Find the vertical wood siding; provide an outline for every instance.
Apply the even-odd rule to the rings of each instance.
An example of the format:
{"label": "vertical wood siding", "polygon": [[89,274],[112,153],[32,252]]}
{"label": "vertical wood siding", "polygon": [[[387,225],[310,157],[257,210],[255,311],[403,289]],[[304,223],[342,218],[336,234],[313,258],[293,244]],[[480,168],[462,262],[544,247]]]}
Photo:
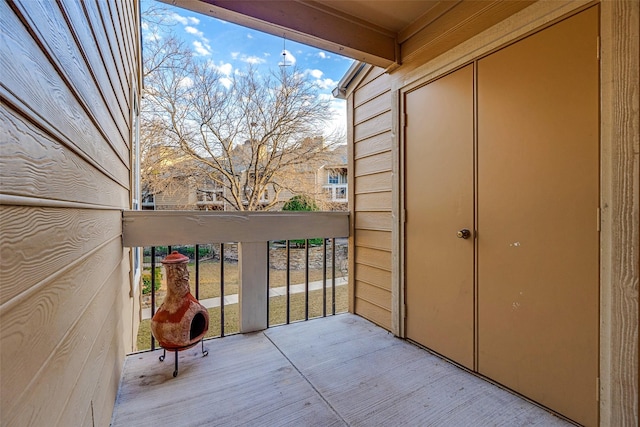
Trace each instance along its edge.
{"label": "vertical wood siding", "polygon": [[390,77],[379,68],[372,68],[353,94],[353,110],[351,114],[353,122],[353,131],[354,199],[351,207],[354,217],[354,267],[353,308],[355,312],[389,330],[392,328],[391,291],[391,277],[392,265],[391,248],[392,218],[391,212],[392,200],[392,127]]}
{"label": "vertical wood siding", "polygon": [[601,159],[602,177],[601,197],[602,219],[601,242],[601,370],[600,419],[601,425],[638,425],[640,418],[640,282],[640,112],[640,1],[605,2],[601,3],[601,95],[602,99],[601,118]]}
{"label": "vertical wood siding", "polygon": [[0,59],[0,123],[3,131],[0,141],[0,345],[1,425],[109,425],[125,353],[133,350],[135,314],[139,302],[130,296],[130,272],[129,251],[121,246],[121,210],[130,208],[131,93],[138,91],[140,44],[137,2],[91,1],[6,0],[0,3],[0,22],[3,34]]}

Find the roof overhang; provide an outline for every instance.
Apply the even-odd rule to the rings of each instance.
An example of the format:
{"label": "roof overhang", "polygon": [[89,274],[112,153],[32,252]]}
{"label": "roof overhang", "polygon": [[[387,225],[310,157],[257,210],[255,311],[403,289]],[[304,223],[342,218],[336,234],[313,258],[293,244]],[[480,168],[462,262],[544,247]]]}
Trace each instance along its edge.
{"label": "roof overhang", "polygon": [[534,3],[537,0],[333,0],[327,1],[297,0],[158,0],[163,2],[322,49],[391,71],[412,58],[419,57],[424,61],[435,57]]}
{"label": "roof overhang", "polygon": [[285,1],[279,0],[268,1],[248,0],[160,0],[160,1],[271,34],[382,67],[387,68],[397,63],[399,56],[399,51],[395,33],[358,18],[341,13],[318,2]]}

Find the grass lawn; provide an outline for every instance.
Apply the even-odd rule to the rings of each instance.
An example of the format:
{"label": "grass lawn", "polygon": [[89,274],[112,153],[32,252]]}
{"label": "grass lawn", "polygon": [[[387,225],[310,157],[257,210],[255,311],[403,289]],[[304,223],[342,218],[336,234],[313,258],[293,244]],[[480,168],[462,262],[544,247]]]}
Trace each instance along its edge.
{"label": "grass lawn", "polygon": [[[198,299],[204,299],[220,297],[220,264],[219,260],[209,260],[200,262],[200,282]],[[237,294],[239,281],[238,270],[238,264],[233,262],[224,262],[224,295],[230,295]],[[270,288],[286,286],[286,270],[278,270],[271,268],[269,272]],[[292,285],[305,283],[305,270],[290,270],[290,284]],[[192,295],[196,296],[195,287],[196,280],[195,267],[195,263],[189,263],[188,268],[190,277],[191,291]],[[160,289],[156,292],[156,303],[159,308],[166,293],[166,284],[163,278]],[[323,279],[322,269],[309,269],[309,282],[319,281]],[[150,304],[150,294],[145,294],[143,301],[143,307],[147,308]],[[331,270],[329,266],[327,269],[327,283],[331,284]],[[346,273],[336,268],[336,278],[341,277]],[[162,276],[164,276],[164,268],[159,266],[162,272]]]}
{"label": "grass lawn", "polygon": [[[286,296],[269,298],[269,325],[272,326],[286,323]],[[232,304],[224,307],[224,320],[225,336],[239,332],[238,305]],[[290,295],[290,322],[304,320],[305,314],[305,293],[299,293]],[[309,292],[309,318],[322,316],[323,307],[322,296],[322,290]],[[143,320],[140,325],[137,339],[138,351],[145,350],[151,348],[150,339],[150,320]],[[220,337],[220,307],[209,309],[210,322],[209,331],[205,338]],[[348,308],[348,286],[338,286],[336,290],[336,313],[345,312]],[[331,288],[327,288],[327,314],[331,314]],[[232,293],[227,291],[226,278],[225,273],[225,293]],[[320,279],[323,277],[320,270]],[[225,265],[226,274],[227,265]],[[201,289],[201,298],[203,298]]]}

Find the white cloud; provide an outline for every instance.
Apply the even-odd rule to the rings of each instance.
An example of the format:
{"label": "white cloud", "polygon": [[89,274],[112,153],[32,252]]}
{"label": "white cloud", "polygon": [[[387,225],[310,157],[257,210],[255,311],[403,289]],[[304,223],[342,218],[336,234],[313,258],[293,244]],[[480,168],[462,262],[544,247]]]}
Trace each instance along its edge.
{"label": "white cloud", "polygon": [[224,87],[228,89],[230,88],[232,84],[232,80],[231,79],[227,77],[220,78],[220,82]]}
{"label": "white cloud", "polygon": [[190,26],[185,26],[185,31],[190,34],[196,35],[197,37],[204,38],[204,35],[202,31],[200,31],[194,27]]}
{"label": "white cloud", "polygon": [[210,47],[209,45],[206,45],[199,41],[194,41],[193,44],[195,52],[199,55],[203,56],[207,56],[211,54]]}
{"label": "white cloud", "polygon": [[325,59],[329,58],[329,54],[328,56],[325,52],[320,52],[316,55],[322,59]]}
{"label": "white cloud", "polygon": [[240,54],[239,52],[232,52],[231,55],[232,59],[236,60],[236,58],[237,60]]}
{"label": "white cloud", "polygon": [[329,132],[334,132],[341,135],[346,135],[347,124],[346,117],[346,103],[344,100],[336,99],[332,97],[334,99],[330,103],[330,110],[332,111],[333,115],[331,122],[328,125]]}
{"label": "white cloud", "polygon": [[282,53],[283,61],[282,61],[277,65],[281,66],[286,64],[287,65],[295,65],[296,61],[296,58],[287,50],[283,50]]}
{"label": "white cloud", "polygon": [[201,21],[197,18],[192,16],[183,16],[178,13],[173,12],[169,17],[171,19],[183,25],[198,25]]}
{"label": "white cloud", "polygon": [[187,17],[184,17],[176,13],[172,13],[172,14],[170,17],[170,18],[179,23],[184,25],[188,25],[189,23],[189,21]]}
{"label": "white cloud", "polygon": [[155,32],[145,32],[143,35],[144,40],[149,41],[158,41],[162,39],[162,37],[160,33],[153,31]]}
{"label": "white cloud", "polygon": [[312,77],[316,79],[320,79],[322,77],[323,73],[322,71],[317,69],[312,69],[314,70],[307,70],[307,71]]}
{"label": "white cloud", "polygon": [[183,77],[179,83],[179,86],[184,88],[188,88],[193,86],[194,82],[190,77]]}
{"label": "white cloud", "polygon": [[252,39],[254,38],[252,34],[248,33],[247,36],[248,39]]}
{"label": "white cloud", "polygon": [[232,74],[233,68],[232,64],[228,63],[222,63],[218,65],[213,64],[212,67],[222,74],[226,76],[228,76]]}
{"label": "white cloud", "polygon": [[315,82],[320,88],[325,90],[334,88],[337,86],[338,82],[333,80],[334,79],[327,78],[325,79],[317,79]]}
{"label": "white cloud", "polygon": [[244,62],[255,65],[264,63],[267,61],[263,58],[262,58],[255,56],[249,56],[243,55],[241,59]]}

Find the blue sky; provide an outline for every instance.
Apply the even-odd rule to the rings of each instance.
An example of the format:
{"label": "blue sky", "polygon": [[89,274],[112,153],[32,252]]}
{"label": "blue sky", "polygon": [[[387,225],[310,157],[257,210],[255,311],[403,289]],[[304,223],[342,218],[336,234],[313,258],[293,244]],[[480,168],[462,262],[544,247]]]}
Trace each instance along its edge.
{"label": "blue sky", "polygon": [[345,101],[334,99],[331,93],[354,60],[348,58],[278,37],[257,31],[194,12],[149,0],[143,0],[141,4],[143,13],[149,7],[153,5],[166,9],[173,24],[173,31],[199,56],[211,61],[223,76],[229,76],[237,70],[242,70],[251,64],[260,71],[276,70],[282,64],[284,58],[289,65],[295,64],[300,70],[308,74],[320,87],[318,96],[331,101],[331,107],[336,117],[332,127],[346,128],[346,110]]}

